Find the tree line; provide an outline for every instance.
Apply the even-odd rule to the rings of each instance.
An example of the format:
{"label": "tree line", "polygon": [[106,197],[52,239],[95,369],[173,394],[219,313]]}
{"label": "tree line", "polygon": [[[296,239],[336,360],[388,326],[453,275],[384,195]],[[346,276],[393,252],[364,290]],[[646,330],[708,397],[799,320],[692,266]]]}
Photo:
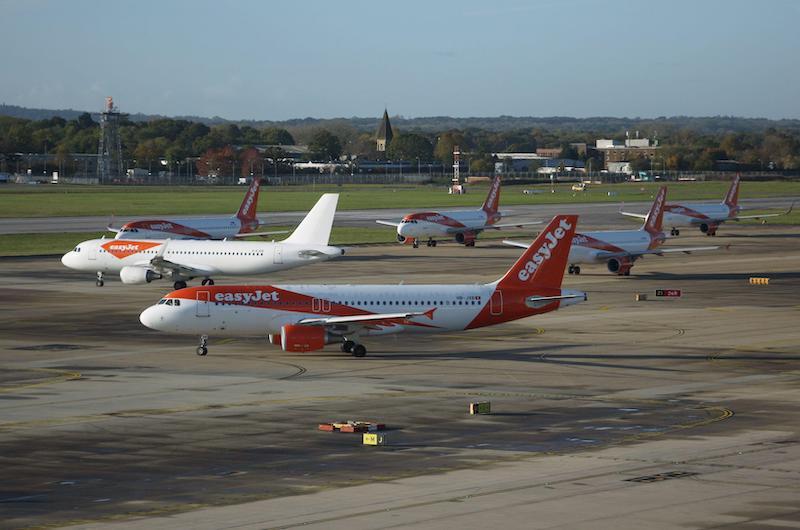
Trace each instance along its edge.
{"label": "tree line", "polygon": [[[301,158],[317,161],[352,159],[417,161],[421,163],[438,162],[449,168],[453,161],[453,149],[457,145],[469,160],[473,172],[492,172],[497,159],[492,153],[515,152],[532,152],[541,147],[561,147],[563,158],[582,158],[598,169],[603,165],[596,153],[579,151],[571,144],[582,143],[592,146],[598,137],[625,138],[624,129],[610,135],[590,128],[527,127],[504,130],[496,130],[474,127],[433,131],[398,127],[386,153],[377,153],[375,142],[376,119],[368,131],[349,120],[326,120],[323,128],[315,121],[302,121],[286,127],[258,127],[228,123],[212,125],[187,120],[165,118],[148,121],[131,121],[123,115],[119,125],[124,158],[139,167],[146,167],[159,161],[184,162],[189,158],[195,159],[197,175],[207,174],[211,171],[232,174],[265,173],[264,164],[275,164],[286,154],[280,146],[308,145],[308,152]],[[800,127],[768,127],[762,130],[706,132],[685,127],[663,126],[658,132],[659,148],[653,166],[667,170],[711,170],[719,160],[735,160],[754,169],[800,170]],[[71,153],[96,153],[100,134],[99,125],[88,112],[69,120],[59,117],[37,120],[0,116],[0,153],[8,159],[15,153],[46,153],[67,159]],[[651,163],[649,159],[633,160],[634,169],[648,169]],[[278,146],[259,152],[255,146]]]}

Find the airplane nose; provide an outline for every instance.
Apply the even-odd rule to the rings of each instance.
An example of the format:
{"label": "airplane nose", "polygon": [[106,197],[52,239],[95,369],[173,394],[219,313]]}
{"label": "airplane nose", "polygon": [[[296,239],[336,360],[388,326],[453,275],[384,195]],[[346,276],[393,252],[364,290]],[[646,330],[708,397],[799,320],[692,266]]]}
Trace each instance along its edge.
{"label": "airplane nose", "polygon": [[162,321],[162,319],[159,315],[159,310],[158,306],[150,306],[141,312],[139,319],[142,324],[146,327],[156,330],[160,329],[159,325]]}
{"label": "airplane nose", "polygon": [[63,265],[69,268],[73,268],[71,264],[73,261],[72,257],[73,251],[70,251],[62,256],[61,261]]}

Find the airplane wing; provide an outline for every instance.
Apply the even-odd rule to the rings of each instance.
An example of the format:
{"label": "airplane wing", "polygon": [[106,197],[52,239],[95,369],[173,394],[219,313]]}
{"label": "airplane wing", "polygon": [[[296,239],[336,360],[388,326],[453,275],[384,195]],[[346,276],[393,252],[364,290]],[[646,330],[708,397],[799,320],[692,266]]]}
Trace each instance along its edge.
{"label": "airplane wing", "polygon": [[514,227],[521,228],[525,226],[542,224],[541,220],[532,222],[513,223],[499,224],[485,225],[478,227],[454,227],[447,230],[447,234],[454,234],[473,231],[478,232],[485,230],[495,229],[512,228]]}
{"label": "airplane wing", "polygon": [[289,230],[280,230],[278,231],[265,231],[244,233],[240,233],[233,236],[236,238],[241,238],[253,236],[264,236],[271,235],[286,234],[290,232]]}
{"label": "airplane wing", "polygon": [[636,252],[601,252],[597,254],[597,259],[625,258],[625,257],[634,259],[646,255],[659,255],[659,256],[670,253],[681,253],[690,254],[697,251],[704,251],[717,250],[721,248],[720,246],[705,246],[701,247],[691,247],[669,248],[659,248]]}
{"label": "airplane wing", "polygon": [[[624,258],[625,257],[634,259],[646,255],[660,255],[679,252],[689,254],[698,251],[703,251],[718,250],[721,246],[704,246],[700,247],[685,247],[659,248],[637,252],[602,252],[597,255],[598,259]],[[503,240],[502,242],[507,245],[522,248],[528,248],[529,244],[510,240]]]}
{"label": "airplane wing", "polygon": [[134,264],[140,266],[147,266],[159,273],[163,275],[167,274],[185,277],[208,276],[219,272],[218,270],[205,266],[180,263],[164,259],[163,255],[166,249],[168,242],[162,246],[161,252],[150,260]]}
{"label": "airplane wing", "polygon": [[399,223],[381,220],[376,220],[375,222],[383,225],[395,227],[395,228],[401,224]]}
{"label": "airplane wing", "polygon": [[792,202],[788,209],[785,212],[771,213],[756,215],[741,215],[728,219],[731,220],[737,220],[735,221],[746,219],[759,219],[769,217],[775,217],[779,216],[788,215],[793,209],[795,202]]}
{"label": "airplane wing", "polygon": [[324,325],[351,324],[358,324],[362,325],[375,324],[375,325],[404,323],[411,318],[418,316],[425,316],[432,320],[435,308],[422,312],[411,312],[389,313],[361,315],[341,316],[335,316],[315,318],[308,318],[300,320],[297,324],[304,325]]}

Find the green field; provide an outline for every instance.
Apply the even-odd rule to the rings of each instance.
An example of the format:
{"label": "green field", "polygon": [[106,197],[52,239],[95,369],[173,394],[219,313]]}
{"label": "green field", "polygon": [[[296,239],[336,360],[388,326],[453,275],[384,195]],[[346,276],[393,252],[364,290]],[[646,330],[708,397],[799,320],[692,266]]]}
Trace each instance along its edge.
{"label": "green field", "polygon": [[[42,185],[34,186],[8,185],[0,187],[0,217],[35,217],[137,215],[232,214],[238,209],[245,191],[245,187],[141,187]],[[444,186],[384,185],[323,185],[318,186],[262,187],[258,210],[264,218],[271,211],[301,211],[309,209],[323,192],[340,192],[339,210],[384,208],[407,208],[415,210],[439,207],[477,207],[482,203],[487,189],[486,185],[471,185],[468,194],[460,196],[447,195]],[[659,183],[623,183],[590,186],[589,191],[574,193],[568,184],[557,185],[553,194],[549,185],[513,185],[503,186],[501,205],[606,202],[630,202],[651,200]],[[727,181],[670,183],[668,200],[721,200],[728,186]],[[743,182],[740,192],[741,198],[800,196],[800,182]],[[522,194],[523,189],[541,191],[530,195]]]}

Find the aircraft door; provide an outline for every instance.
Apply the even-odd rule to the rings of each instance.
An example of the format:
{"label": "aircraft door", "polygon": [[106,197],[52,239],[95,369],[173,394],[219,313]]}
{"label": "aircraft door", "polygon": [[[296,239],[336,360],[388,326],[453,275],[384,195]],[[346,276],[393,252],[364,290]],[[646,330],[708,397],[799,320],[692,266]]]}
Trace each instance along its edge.
{"label": "aircraft door", "polygon": [[97,260],[98,254],[98,247],[90,244],[88,250],[88,259],[91,260]]}
{"label": "aircraft door", "polygon": [[503,311],[503,296],[501,290],[497,289],[492,295],[490,302],[490,314],[494,316],[502,315]]}
{"label": "aircraft door", "polygon": [[274,244],[274,249],[273,260],[274,264],[281,264],[283,263],[282,258],[282,245],[278,244]]}
{"label": "aircraft door", "polygon": [[196,317],[210,317],[210,295],[209,291],[198,291],[196,297]]}

